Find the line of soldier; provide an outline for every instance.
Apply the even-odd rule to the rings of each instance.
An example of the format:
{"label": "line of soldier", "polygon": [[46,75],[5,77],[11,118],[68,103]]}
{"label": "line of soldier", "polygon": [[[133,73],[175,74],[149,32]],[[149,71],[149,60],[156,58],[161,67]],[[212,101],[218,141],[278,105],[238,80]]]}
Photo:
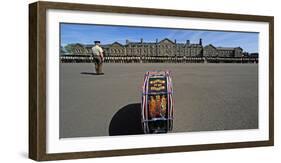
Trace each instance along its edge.
{"label": "line of soldier", "polygon": [[[180,56],[158,57],[154,56],[156,57],[142,56],[144,57],[136,56],[105,56],[105,58],[104,62],[107,63],[258,63],[258,58],[228,58],[208,57],[209,58],[201,57],[184,57]],[[61,62],[66,62],[66,63],[70,62],[77,63],[92,63],[93,61],[92,57],[90,56],[86,56],[68,55],[60,56]]]}

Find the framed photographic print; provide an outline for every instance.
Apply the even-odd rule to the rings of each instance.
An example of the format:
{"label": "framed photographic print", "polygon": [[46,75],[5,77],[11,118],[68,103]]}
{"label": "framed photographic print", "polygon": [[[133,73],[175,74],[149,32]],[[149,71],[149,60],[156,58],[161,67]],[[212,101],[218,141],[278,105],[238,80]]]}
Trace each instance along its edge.
{"label": "framed photographic print", "polygon": [[29,5],[29,158],[36,160],[50,160],[131,155],[236,148],[266,146],[272,146],[274,142],[273,82],[274,18],[270,16],[247,15],[141,8],[50,2],[37,2]]}

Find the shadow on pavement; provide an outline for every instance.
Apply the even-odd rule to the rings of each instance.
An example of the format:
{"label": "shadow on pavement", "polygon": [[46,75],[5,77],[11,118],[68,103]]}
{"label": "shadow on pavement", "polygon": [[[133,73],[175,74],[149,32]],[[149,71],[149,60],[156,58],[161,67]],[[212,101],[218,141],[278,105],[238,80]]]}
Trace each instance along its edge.
{"label": "shadow on pavement", "polygon": [[139,103],[135,103],[133,104],[129,104],[123,107],[116,113],[115,114],[111,120],[109,128],[109,134],[110,136],[119,135],[129,135],[144,134],[142,127],[141,120],[141,104]]}
{"label": "shadow on pavement", "polygon": [[101,75],[93,72],[92,72],[82,72],[79,74],[86,75]]}

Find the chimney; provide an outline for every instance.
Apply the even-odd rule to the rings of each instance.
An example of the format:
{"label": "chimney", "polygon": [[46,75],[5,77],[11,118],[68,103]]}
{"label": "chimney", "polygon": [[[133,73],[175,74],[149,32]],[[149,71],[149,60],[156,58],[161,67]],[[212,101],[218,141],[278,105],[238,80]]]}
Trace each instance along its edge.
{"label": "chimney", "polygon": [[177,42],[175,38],[174,42],[176,45]]}
{"label": "chimney", "polygon": [[190,40],[186,40],[186,44],[189,45],[190,45]]}
{"label": "chimney", "polygon": [[156,43],[158,43],[158,39],[156,37]]}
{"label": "chimney", "polygon": [[202,45],[202,39],[200,37],[199,42],[199,44]]}
{"label": "chimney", "polygon": [[143,43],[143,38],[140,39],[141,43]]}
{"label": "chimney", "polygon": [[126,40],[126,44],[129,44],[129,40]]}

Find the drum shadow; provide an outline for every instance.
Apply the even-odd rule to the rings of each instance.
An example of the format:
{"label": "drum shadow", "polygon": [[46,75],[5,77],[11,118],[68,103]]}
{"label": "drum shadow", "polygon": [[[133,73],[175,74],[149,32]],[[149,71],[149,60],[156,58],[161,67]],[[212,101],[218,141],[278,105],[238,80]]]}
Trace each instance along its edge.
{"label": "drum shadow", "polygon": [[141,104],[139,103],[135,103],[133,104],[129,104],[123,107],[116,113],[115,114],[111,120],[109,128],[109,134],[110,136],[121,135],[129,135],[144,134],[142,127],[141,120]]}

